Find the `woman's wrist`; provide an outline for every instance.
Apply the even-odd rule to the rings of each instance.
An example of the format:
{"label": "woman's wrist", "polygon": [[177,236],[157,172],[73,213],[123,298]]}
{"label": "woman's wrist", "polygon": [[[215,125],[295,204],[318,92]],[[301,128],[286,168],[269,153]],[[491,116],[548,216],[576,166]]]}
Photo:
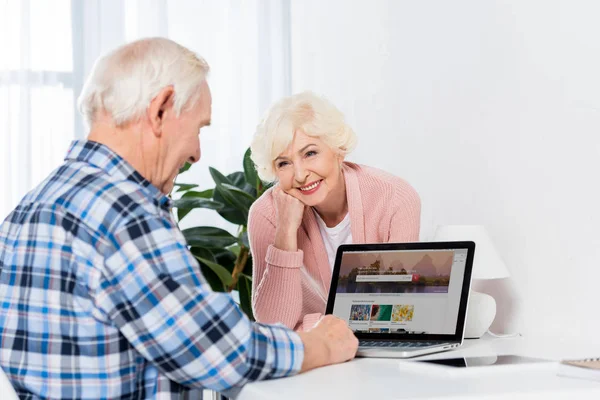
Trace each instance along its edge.
{"label": "woman's wrist", "polygon": [[275,241],[274,246],[280,250],[294,252],[298,251],[297,242],[297,230],[294,231],[290,230],[277,229],[275,237]]}

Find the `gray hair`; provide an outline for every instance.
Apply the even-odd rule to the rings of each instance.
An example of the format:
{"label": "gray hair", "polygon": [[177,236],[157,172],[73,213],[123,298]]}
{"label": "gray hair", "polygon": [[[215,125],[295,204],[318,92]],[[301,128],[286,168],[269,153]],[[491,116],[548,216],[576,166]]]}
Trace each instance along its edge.
{"label": "gray hair", "polygon": [[258,126],[251,145],[252,158],[260,178],[264,181],[270,182],[275,180],[274,160],[288,147],[293,140],[296,130],[301,129],[306,135],[321,139],[330,147],[340,154],[345,155],[353,150],[357,141],[355,133],[345,121],[343,114],[328,100],[309,91],[305,91],[282,99],[272,106]]}
{"label": "gray hair", "polygon": [[209,68],[207,62],[188,49],[171,40],[163,38],[149,38],[140,40],[121,46],[97,60],[88,78],[78,99],[78,108],[91,127],[98,112],[105,111],[111,115],[117,126],[139,119],[144,114],[152,99],[165,87],[172,86],[174,90],[174,109],[179,115],[185,107],[192,107],[198,101],[200,85],[205,81]]}

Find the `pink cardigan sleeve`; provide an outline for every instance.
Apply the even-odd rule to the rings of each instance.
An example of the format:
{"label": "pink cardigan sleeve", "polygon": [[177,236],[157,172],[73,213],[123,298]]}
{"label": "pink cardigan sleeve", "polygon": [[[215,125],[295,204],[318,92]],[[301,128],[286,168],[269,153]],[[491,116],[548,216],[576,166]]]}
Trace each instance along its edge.
{"label": "pink cardigan sleeve", "polygon": [[390,221],[390,225],[388,242],[419,242],[421,209],[421,203],[419,195],[413,187],[409,185],[403,185],[396,190],[394,197],[394,206],[392,207],[393,213]]}
{"label": "pink cardigan sleeve", "polygon": [[303,264],[303,254],[302,250],[295,252],[282,251],[274,247],[275,227],[272,222],[255,209],[251,209],[248,224],[249,239],[253,262],[252,304],[254,315],[257,321],[265,323],[275,323],[280,322],[292,329],[297,327],[302,309],[301,268]]}

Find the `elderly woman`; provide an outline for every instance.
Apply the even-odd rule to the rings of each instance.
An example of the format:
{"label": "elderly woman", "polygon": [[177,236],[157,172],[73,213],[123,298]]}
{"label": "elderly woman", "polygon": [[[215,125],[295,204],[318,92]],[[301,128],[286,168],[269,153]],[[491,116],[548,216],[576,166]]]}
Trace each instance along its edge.
{"label": "elderly woman", "polygon": [[415,190],[404,180],[377,169],[344,161],[345,157],[354,147],[356,140],[355,132],[345,123],[342,113],[328,101],[310,92],[304,92],[284,99],[274,104],[258,127],[251,146],[252,156],[261,180],[278,182],[255,202],[250,211],[248,226],[251,250],[254,262],[252,299],[255,316],[258,321],[268,323],[281,322],[292,329],[303,330],[311,328],[325,311],[337,246],[342,244],[355,243],[410,242],[418,240],[420,223],[420,200]]}

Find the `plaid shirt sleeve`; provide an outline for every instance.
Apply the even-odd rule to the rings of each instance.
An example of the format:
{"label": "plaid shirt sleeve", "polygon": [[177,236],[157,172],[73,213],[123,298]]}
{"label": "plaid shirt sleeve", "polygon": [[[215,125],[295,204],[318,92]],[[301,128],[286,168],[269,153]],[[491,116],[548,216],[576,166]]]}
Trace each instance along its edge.
{"label": "plaid shirt sleeve", "polygon": [[299,336],[285,327],[252,323],[239,309],[228,294],[213,292],[201,276],[197,263],[189,251],[181,234],[172,221],[151,214],[133,220],[115,233],[108,235],[112,254],[106,256],[103,279],[95,292],[95,302],[110,318],[137,351],[154,364],[171,380],[190,387],[201,387],[222,391],[253,381],[292,375],[299,371],[303,361],[304,348]]}

